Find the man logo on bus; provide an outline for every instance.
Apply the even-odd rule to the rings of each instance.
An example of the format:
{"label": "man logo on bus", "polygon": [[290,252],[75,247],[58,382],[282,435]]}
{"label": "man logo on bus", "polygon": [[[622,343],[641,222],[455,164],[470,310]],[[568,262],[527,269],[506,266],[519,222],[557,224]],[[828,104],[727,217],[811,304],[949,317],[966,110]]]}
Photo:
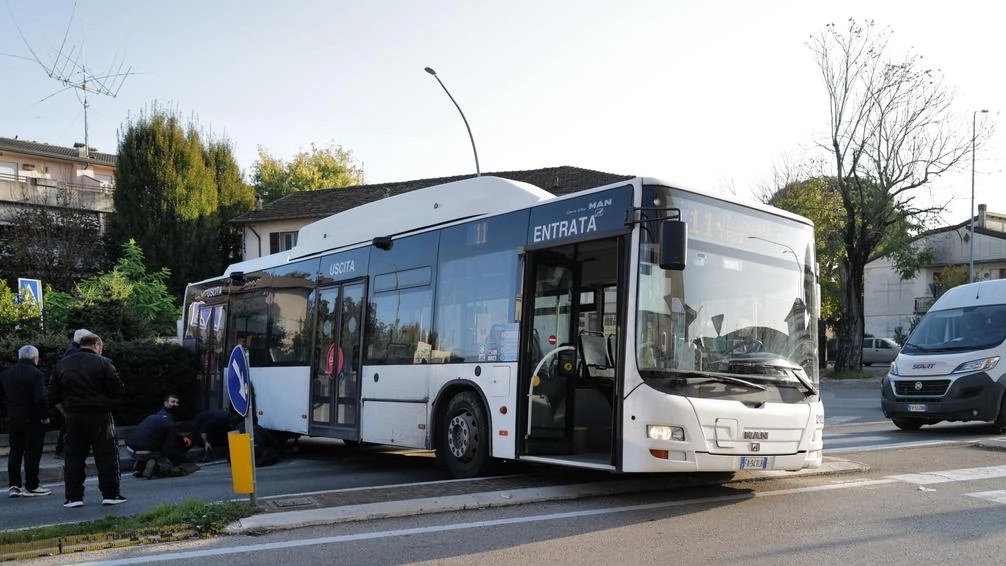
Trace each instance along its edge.
{"label": "man logo on bus", "polygon": [[605,207],[613,205],[613,199],[610,198],[598,201],[588,204],[588,209],[602,209]]}

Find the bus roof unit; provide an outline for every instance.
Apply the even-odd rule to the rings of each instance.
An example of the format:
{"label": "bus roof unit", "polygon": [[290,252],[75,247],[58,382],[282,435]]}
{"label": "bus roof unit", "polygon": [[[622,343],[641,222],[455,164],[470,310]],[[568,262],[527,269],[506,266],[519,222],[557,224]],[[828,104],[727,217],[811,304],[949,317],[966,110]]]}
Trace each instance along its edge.
{"label": "bus roof unit", "polygon": [[372,241],[376,229],[383,226],[388,237],[463,219],[513,210],[554,198],[552,194],[531,184],[490,176],[480,176],[422,189],[367,203],[322,219],[300,228],[297,245],[288,252],[291,260],[342,247]]}

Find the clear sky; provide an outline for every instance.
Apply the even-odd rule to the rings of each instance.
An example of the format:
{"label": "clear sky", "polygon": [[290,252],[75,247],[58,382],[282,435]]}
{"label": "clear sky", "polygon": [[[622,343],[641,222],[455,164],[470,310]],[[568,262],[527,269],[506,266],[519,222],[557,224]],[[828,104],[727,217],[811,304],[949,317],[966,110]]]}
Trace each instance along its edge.
{"label": "clear sky", "polygon": [[[109,0],[3,0],[0,25],[0,135],[66,146],[84,140],[84,120],[79,94],[48,75],[31,54],[51,66],[61,48],[97,76],[123,66],[132,70],[115,96],[89,95],[88,127],[90,146],[114,154],[118,133],[128,119],[156,102],[194,120],[202,130],[231,141],[240,166],[249,177],[259,146],[285,161],[314,144],[349,149],[371,183],[474,173],[473,151],[460,115],[425,66],[433,67],[464,111],[473,132],[482,172],[569,165],[622,174],[657,176],[689,186],[729,191],[746,200],[771,183],[774,167],[807,159],[828,127],[827,96],[807,40],[831,23],[871,19],[894,30],[893,54],[914,49],[957,90],[955,126],[970,133],[972,110],[988,108],[978,119],[998,122],[1006,96],[1006,77],[1000,66],[1006,49],[999,8],[992,2],[876,1],[637,1],[445,0],[291,1],[234,0],[150,2]],[[1006,214],[1006,147],[1000,134],[976,155],[976,201]],[[931,186],[936,200],[954,202],[945,223],[965,222],[970,207],[971,163]],[[81,75],[58,70],[78,82]]]}

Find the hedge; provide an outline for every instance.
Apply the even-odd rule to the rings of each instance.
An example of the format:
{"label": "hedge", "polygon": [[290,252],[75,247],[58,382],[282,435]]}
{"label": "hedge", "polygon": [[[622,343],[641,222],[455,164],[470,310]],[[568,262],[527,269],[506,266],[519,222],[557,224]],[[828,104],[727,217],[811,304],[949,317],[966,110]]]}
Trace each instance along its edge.
{"label": "hedge", "polygon": [[[176,344],[146,340],[106,342],[103,355],[111,359],[117,368],[124,383],[125,392],[122,398],[113,408],[113,414],[117,425],[134,425],[160,408],[165,394],[172,393],[180,395],[181,403],[177,416],[178,420],[191,420],[201,408],[199,398],[198,361]],[[58,335],[48,335],[38,338],[33,344],[40,350],[40,361],[39,366],[48,378],[69,344],[65,337]],[[0,372],[17,361],[17,350],[26,343],[11,336],[0,337]],[[0,430],[5,431],[5,423],[0,423]]]}

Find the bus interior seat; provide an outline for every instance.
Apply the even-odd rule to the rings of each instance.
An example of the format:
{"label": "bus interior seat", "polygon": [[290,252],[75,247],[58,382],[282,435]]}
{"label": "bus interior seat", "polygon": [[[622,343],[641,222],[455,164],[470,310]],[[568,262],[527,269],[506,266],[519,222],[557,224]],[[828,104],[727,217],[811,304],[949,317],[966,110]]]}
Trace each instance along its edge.
{"label": "bus interior seat", "polygon": [[604,378],[602,379],[614,379],[614,369],[607,352],[607,345],[604,335],[581,332],[578,337],[578,350],[586,378],[591,379]]}

